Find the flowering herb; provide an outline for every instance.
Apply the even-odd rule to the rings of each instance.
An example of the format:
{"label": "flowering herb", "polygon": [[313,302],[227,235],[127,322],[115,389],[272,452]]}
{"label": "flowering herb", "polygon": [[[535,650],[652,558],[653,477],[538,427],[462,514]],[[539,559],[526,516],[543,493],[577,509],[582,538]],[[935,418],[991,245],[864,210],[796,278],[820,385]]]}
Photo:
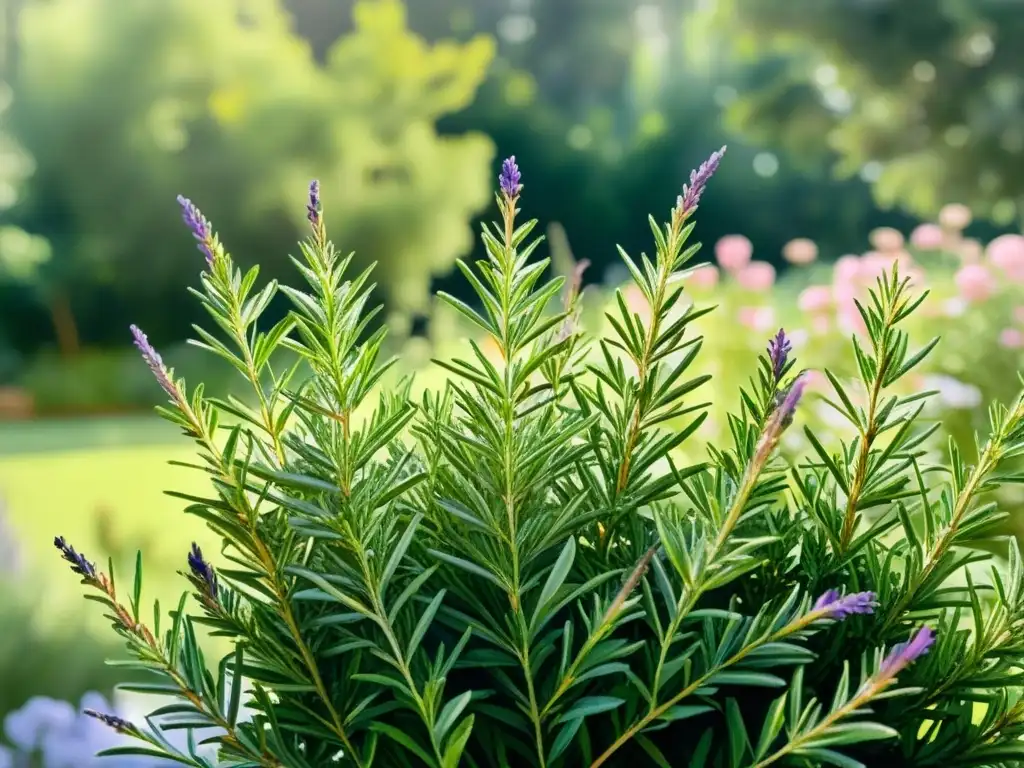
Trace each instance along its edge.
{"label": "flowering herb", "polygon": [[197,248],[205,257],[208,267],[213,268],[217,249],[215,237],[210,223],[203,215],[199,209],[191,200],[179,195],[177,199],[181,210],[183,220],[197,242]]}
{"label": "flowering herb", "polygon": [[[179,494],[223,542],[218,563],[194,545],[186,574],[198,601],[143,619],[141,557],[131,595],[123,599],[113,580],[60,538],[56,545],[156,685],[147,687],[178,699],[138,726],[112,717],[108,724],[183,765],[209,768],[212,762],[166,742],[163,729],[217,729],[218,766],[532,766],[542,768],[636,764],[754,768],[771,765],[1010,765],[1024,759],[1024,711],[1012,690],[1024,668],[1024,569],[1016,544],[983,593],[972,566],[995,556],[974,547],[1002,514],[985,496],[1010,475],[1004,461],[1024,453],[1024,395],[1009,407],[992,406],[990,435],[968,467],[954,447],[941,474],[925,448],[932,429],[918,422],[923,395],[894,396],[891,387],[927,357],[935,342],[915,350],[901,323],[921,304],[895,266],[860,308],[867,340],[852,341],[864,408],[829,370],[827,403],[851,424],[847,440],[828,440],[805,428],[810,454],[791,461],[776,451],[787,429],[803,428],[809,374],[796,373],[791,338],[782,330],[771,340],[728,423],[731,439],[688,466],[676,451],[705,420],[709,378],[691,370],[703,342],[693,324],[710,310],[679,302],[684,281],[677,279],[696,254],[691,217],[724,155],[718,151],[692,174],[667,222],[652,221],[653,256],[621,255],[648,310],[643,319],[619,293],[603,337],[592,338],[573,321],[579,284],[550,278],[530,221],[519,222],[523,175],[513,157],[502,163],[497,199],[501,220],[482,229],[487,259],[459,267],[477,296],[472,303],[444,293],[439,298],[473,322],[500,356],[488,356],[474,340],[466,358],[436,361],[450,376],[443,388],[413,401],[409,384],[385,390],[384,329],[369,328],[370,273],[354,273],[326,237],[319,186],[310,186],[307,209],[314,233],[301,245],[300,288],[267,284],[237,267],[201,214],[186,206],[188,226],[213,256],[197,293],[219,330],[198,329],[197,345],[228,360],[253,390],[250,402],[220,400],[171,376],[137,328],[136,343],[171,403],[160,411],[194,440],[210,482],[206,495]],[[235,643],[231,654],[208,667],[196,629],[199,624]],[[275,325],[260,320],[279,290],[293,310]],[[281,370],[269,361],[278,348],[297,354],[300,364]]]}
{"label": "flowering herb", "polygon": [[501,193],[505,198],[510,200],[516,198],[519,194],[522,188],[520,170],[513,155],[503,161],[500,175],[499,176],[499,186]]}
{"label": "flowering herb", "polygon": [[861,592],[842,596],[838,590],[830,589],[821,595],[812,607],[812,611],[819,611],[834,619],[843,619],[854,614],[871,614],[878,605],[876,593],[870,592]]}
{"label": "flowering herb", "polygon": [[769,341],[768,348],[768,355],[774,380],[777,384],[781,380],[787,368],[788,357],[792,350],[792,343],[786,335],[784,329],[780,329],[775,337]]}
{"label": "flowering herb", "polygon": [[170,373],[164,364],[162,358],[149,341],[145,333],[137,325],[131,325],[130,330],[134,340],[134,344],[140,352],[143,359],[149,367],[160,386],[174,401],[180,399],[180,394],[174,384]]}

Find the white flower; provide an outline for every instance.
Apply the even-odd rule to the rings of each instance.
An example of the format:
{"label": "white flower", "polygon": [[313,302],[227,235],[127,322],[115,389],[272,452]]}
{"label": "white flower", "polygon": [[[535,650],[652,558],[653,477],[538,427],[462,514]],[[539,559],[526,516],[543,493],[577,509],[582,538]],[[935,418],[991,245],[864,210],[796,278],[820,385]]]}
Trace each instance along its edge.
{"label": "white flower", "polygon": [[925,389],[937,391],[939,401],[944,405],[950,408],[961,409],[969,409],[978,407],[982,401],[982,395],[979,389],[971,384],[967,384],[951,376],[941,374],[925,375],[923,382]]}

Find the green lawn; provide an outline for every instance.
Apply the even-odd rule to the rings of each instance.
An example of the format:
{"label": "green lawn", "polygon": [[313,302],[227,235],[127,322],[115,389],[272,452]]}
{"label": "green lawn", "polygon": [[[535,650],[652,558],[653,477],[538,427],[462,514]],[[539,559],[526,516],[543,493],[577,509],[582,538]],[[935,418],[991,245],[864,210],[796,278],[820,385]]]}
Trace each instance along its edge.
{"label": "green lawn", "polygon": [[157,416],[146,414],[106,417],[86,417],[71,419],[41,419],[28,421],[0,422],[0,457],[47,451],[76,451],[81,449],[105,447],[118,448],[139,445],[148,446],[182,443],[182,439],[174,427]]}
{"label": "green lawn", "polygon": [[75,579],[60,563],[51,541],[60,534],[91,559],[105,563],[108,556],[114,556],[121,585],[128,586],[135,550],[143,550],[148,596],[174,601],[186,583],[174,574],[185,567],[187,550],[194,539],[216,552],[216,538],[195,518],[183,514],[183,503],[162,493],[166,488],[204,494],[209,486],[199,471],[167,465],[169,459],[188,460],[194,456],[191,446],[166,425],[150,417],[51,422],[47,421],[0,425],[0,493],[6,501],[8,522],[27,557],[31,569],[47,586],[48,599],[72,599],[81,591]]}

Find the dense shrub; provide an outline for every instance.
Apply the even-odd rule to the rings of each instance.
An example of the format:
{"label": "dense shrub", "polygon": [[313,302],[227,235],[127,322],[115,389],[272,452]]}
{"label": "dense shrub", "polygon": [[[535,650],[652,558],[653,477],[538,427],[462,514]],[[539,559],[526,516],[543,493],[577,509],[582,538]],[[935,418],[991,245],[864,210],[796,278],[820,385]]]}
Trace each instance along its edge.
{"label": "dense shrub", "polygon": [[[593,340],[578,332],[571,284],[561,312],[549,313],[562,281],[546,281],[531,223],[517,224],[520,172],[511,158],[503,167],[498,198],[503,221],[483,232],[489,258],[461,270],[477,292],[480,309],[444,298],[492,339],[497,361],[473,342],[463,358],[439,361],[451,374],[444,387],[412,402],[408,385],[383,392],[366,419],[355,414],[390,364],[379,355],[384,331],[366,331],[368,274],[345,275],[349,262],[328,242],[316,184],[307,209],[313,232],[295,263],[308,288],[257,286],[258,271],[240,272],[197,209],[185,211],[208,263],[198,295],[221,332],[200,331],[200,343],[233,364],[255,389],[255,407],[218,399],[175,378],[138,328],[136,343],[169,400],[160,412],[196,441],[212,489],[208,497],[182,497],[225,541],[220,564],[194,547],[187,559],[191,592],[167,618],[157,605],[151,621],[143,615],[141,568],[127,592],[61,537],[54,542],[155,682],[143,689],[178,698],[143,724],[98,713],[111,727],[191,766],[598,766],[640,761],[661,766],[874,765],[1016,765],[1023,757],[1024,708],[1015,689],[1024,661],[1024,571],[1016,545],[1005,564],[976,547],[1003,515],[988,494],[1022,477],[1004,470],[1006,460],[1024,452],[1024,395],[1008,407],[992,404],[990,434],[969,465],[954,444],[940,465],[920,449],[932,428],[919,418],[927,393],[891,394],[935,346],[912,347],[902,326],[923,302],[895,265],[857,307],[866,331],[851,344],[864,405],[833,375],[830,403],[850,424],[845,434],[824,441],[808,430],[811,452],[789,462],[775,450],[811,395],[784,331],[773,337],[729,422],[730,436],[694,465],[671,461],[670,453],[702,425],[708,377],[691,373],[703,342],[690,328],[708,309],[678,304],[696,246],[686,246],[701,193],[723,156],[717,153],[691,177],[664,227],[651,220],[655,256],[622,256],[650,311],[644,319],[618,294],[608,336]],[[163,741],[161,729],[218,728],[216,763]],[[196,633],[201,625],[236,641],[235,651],[208,669]],[[258,317],[278,289],[293,302],[294,312],[271,329],[254,331]],[[269,355],[281,345],[300,354],[312,375],[268,368]],[[587,344],[596,344],[597,362],[580,364]]]}

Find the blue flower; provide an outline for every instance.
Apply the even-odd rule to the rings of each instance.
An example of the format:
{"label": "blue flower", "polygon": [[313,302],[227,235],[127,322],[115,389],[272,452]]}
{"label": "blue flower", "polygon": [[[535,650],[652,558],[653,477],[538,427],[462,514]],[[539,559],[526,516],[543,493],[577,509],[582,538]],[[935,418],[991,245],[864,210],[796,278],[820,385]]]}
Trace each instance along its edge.
{"label": "blue flower", "polygon": [[511,199],[516,197],[522,188],[520,171],[514,155],[503,161],[501,172],[499,176],[499,185],[502,193],[506,199]]}
{"label": "blue flower", "polygon": [[134,339],[134,344],[151,370],[163,390],[174,400],[180,400],[180,394],[175,386],[161,357],[149,341],[145,333],[137,326],[133,324],[129,327]]}
{"label": "blue flower", "polygon": [[776,384],[780,381],[788,361],[788,355],[792,350],[792,346],[791,342],[786,335],[784,329],[780,329],[775,337],[769,341],[768,348],[768,354],[772,369],[772,373]]}
{"label": "blue flower", "polygon": [[848,594],[843,597],[837,589],[829,589],[818,598],[811,611],[822,611],[831,619],[842,620],[852,615],[859,614],[871,614],[878,605],[876,593],[868,591]]}
{"label": "blue flower", "polygon": [[215,259],[215,248],[213,231],[209,221],[203,215],[196,205],[190,200],[181,195],[176,198],[182,210],[182,219],[191,232],[198,243],[197,248],[205,256],[208,266],[212,267]]}
{"label": "blue flower", "polygon": [[691,215],[696,209],[707,183],[717,170],[726,151],[725,145],[719,151],[715,152],[697,169],[691,172],[688,185],[684,184],[683,193],[677,200],[677,209],[681,217],[685,219]]}
{"label": "blue flower", "polygon": [[923,626],[905,642],[895,645],[883,661],[879,669],[878,676],[884,678],[893,678],[909,665],[928,653],[935,641],[935,632],[929,626]]}

